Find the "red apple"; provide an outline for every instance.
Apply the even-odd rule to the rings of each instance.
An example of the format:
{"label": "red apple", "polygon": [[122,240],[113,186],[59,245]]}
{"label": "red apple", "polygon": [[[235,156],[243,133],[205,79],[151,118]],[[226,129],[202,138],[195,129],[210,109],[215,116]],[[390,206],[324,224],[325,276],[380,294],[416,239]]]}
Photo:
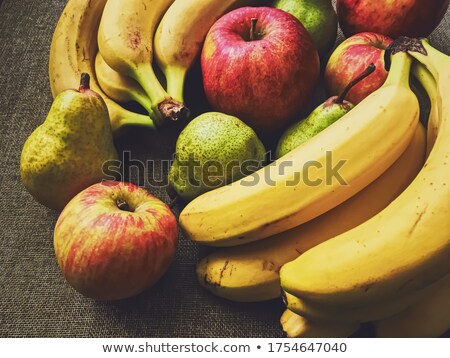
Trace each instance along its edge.
{"label": "red apple", "polygon": [[318,80],[320,68],[318,53],[308,32],[294,16],[284,11],[267,7],[243,7],[230,12],[222,17],[212,26],[205,40],[201,58],[201,62],[205,93],[214,110],[238,117],[259,133],[266,134],[283,129],[297,116],[314,89]]}
{"label": "red apple", "polygon": [[344,33],[347,37],[360,32],[374,32],[395,38],[400,36],[419,37],[427,37],[437,26],[444,16],[449,4],[450,0],[371,0],[337,0],[337,9],[340,25]]}
{"label": "red apple", "polygon": [[355,86],[348,94],[346,99],[355,105],[362,101],[366,97],[384,84],[388,74],[385,68],[384,56],[385,50],[393,40],[385,36],[373,33],[360,33],[349,38],[338,46],[331,56],[325,70],[325,83],[328,93],[332,96],[339,95],[348,84],[368,67],[370,63],[374,63],[376,67],[375,72]]}
{"label": "red apple", "polygon": [[175,255],[178,237],[177,222],[169,207],[143,189],[132,184],[112,181],[95,184],[87,188],[72,199],[63,210],[56,224],[54,235],[54,248],[58,264],[68,283],[85,296],[96,299],[113,300],[127,298],[138,294],[155,283],[165,272]]}

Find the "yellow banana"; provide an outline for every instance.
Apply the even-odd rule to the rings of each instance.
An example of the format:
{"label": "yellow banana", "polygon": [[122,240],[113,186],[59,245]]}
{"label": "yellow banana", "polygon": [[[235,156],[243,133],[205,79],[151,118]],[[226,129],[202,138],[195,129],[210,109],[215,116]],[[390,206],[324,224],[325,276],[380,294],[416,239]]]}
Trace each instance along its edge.
{"label": "yellow banana", "polygon": [[283,266],[280,275],[283,290],[308,301],[343,307],[354,307],[389,301],[395,297],[406,295],[427,286],[443,277],[450,272],[450,185],[450,148],[448,144],[450,137],[450,58],[431,47],[425,39],[414,47],[422,44],[428,55],[410,51],[410,54],[424,64],[434,77],[438,90],[439,125],[435,144],[423,168],[410,186],[382,212],[363,224],[320,245],[313,248],[297,259]]}
{"label": "yellow banana", "polygon": [[246,302],[269,300],[280,296],[280,286],[279,271],[282,265],[297,258],[300,254],[321,243],[364,222],[382,210],[404,190],[415,177],[423,165],[425,158],[426,136],[424,127],[419,125],[411,143],[399,159],[384,174],[363,190],[337,207],[309,222],[261,241],[241,246],[221,249],[201,260],[197,265],[197,275],[200,284],[214,294],[231,300]]}
{"label": "yellow banana", "polygon": [[137,80],[143,88],[153,104],[153,110],[158,119],[157,123],[162,124],[165,119],[177,120],[186,116],[187,112],[185,107],[171,98],[166,92],[158,80],[152,67],[154,33],[161,18],[174,0],[108,0],[104,9],[98,32],[98,40],[99,50],[106,63],[117,72],[131,77]]}
{"label": "yellow banana", "polygon": [[419,63],[414,63],[412,72],[415,77],[419,80],[427,93],[430,100],[430,113],[428,121],[427,136],[427,157],[434,146],[437,137],[437,133],[439,126],[440,122],[438,98],[438,92],[436,83],[431,73],[424,66]]}
{"label": "yellow banana", "polygon": [[[258,240],[292,228],[310,220],[339,205],[371,183],[399,158],[410,142],[418,124],[419,105],[416,97],[409,87],[409,77],[411,60],[404,52],[393,55],[392,68],[385,85],[368,97],[346,115],[313,138],[273,163],[249,176],[233,183],[204,194],[189,203],[180,215],[180,224],[189,238],[201,244],[216,246],[233,246]],[[332,166],[340,166],[340,178],[333,178]]]}
{"label": "yellow banana", "polygon": [[350,336],[358,330],[360,325],[357,323],[320,322],[309,320],[289,310],[285,310],[281,317],[280,322],[284,331],[288,337],[293,338],[345,338]]}
{"label": "yellow banana", "polygon": [[155,51],[155,57],[159,66],[163,71],[166,77],[167,83],[167,91],[173,98],[182,103],[184,102],[183,94],[184,84],[186,74],[199,54],[203,43],[208,31],[215,21],[225,13],[233,8],[250,4],[256,1],[246,0],[175,0],[163,17],[156,32],[154,41]]}
{"label": "yellow banana", "polygon": [[95,75],[94,63],[97,50],[97,40],[95,35],[97,31],[106,0],[69,0],[59,20],[53,35],[50,51],[49,64],[49,74],[51,91],[54,97],[64,90],[71,88],[78,88],[80,76],[84,72],[89,74],[91,78],[91,89],[100,94],[104,99],[109,111],[112,129],[116,135],[119,130],[128,125],[135,125],[154,128],[154,123],[149,117],[126,110],[113,101],[101,90]]}
{"label": "yellow banana", "polygon": [[427,294],[421,301],[402,312],[389,318],[375,322],[376,333],[377,337],[394,338],[435,338],[440,336],[450,329],[450,274],[443,281],[441,286]]}
{"label": "yellow banana", "polygon": [[284,292],[283,296],[288,309],[304,317],[315,321],[347,323],[356,322],[369,322],[387,318],[397,314],[403,311],[409,307],[419,302],[431,292],[433,292],[442,284],[442,280],[440,280],[422,289],[401,296],[395,297],[387,301],[380,302],[372,305],[350,308],[344,308],[311,302],[295,296],[289,293]]}
{"label": "yellow banana", "polygon": [[112,99],[119,102],[124,102],[135,101],[141,104],[148,112],[150,117],[154,116],[151,102],[147,95],[140,85],[133,78],[123,75],[109,67],[98,51],[95,62],[95,68],[97,79],[103,91]]}

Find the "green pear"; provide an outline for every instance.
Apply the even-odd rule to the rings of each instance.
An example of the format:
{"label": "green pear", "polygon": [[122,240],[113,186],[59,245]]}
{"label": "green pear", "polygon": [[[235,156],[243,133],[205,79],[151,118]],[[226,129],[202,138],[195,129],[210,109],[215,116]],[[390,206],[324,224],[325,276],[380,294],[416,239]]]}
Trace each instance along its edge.
{"label": "green pear", "polygon": [[236,117],[216,112],[210,112],[201,115],[190,122],[181,133],[177,141],[175,157],[169,173],[169,183],[174,190],[184,201],[189,201],[208,191],[230,183],[254,172],[265,164],[265,147],[252,129]]}
{"label": "green pear", "polygon": [[320,105],[304,120],[291,126],[283,135],[281,138],[277,148],[276,157],[279,158],[283,156],[316,135],[335,122],[351,110],[354,106],[349,102],[344,100],[344,101],[338,104],[336,96],[330,98],[324,103]]}
{"label": "green pear", "polygon": [[370,64],[367,69],[350,83],[346,87],[340,96],[335,96],[330,98],[315,109],[311,113],[307,118],[293,125],[287,129],[280,139],[277,147],[276,154],[277,159],[285,155],[322,131],[341,118],[353,108],[353,104],[345,100],[348,93],[354,86],[375,71],[375,64]]}
{"label": "green pear", "polygon": [[112,133],[108,111],[104,101],[98,94],[89,89],[89,75],[83,73],[79,90],[70,89],[62,92],[55,98],[47,117],[42,125],[36,128],[26,141],[22,150],[20,162],[20,172],[22,181],[25,187],[37,201],[50,208],[58,210],[62,210],[73,197],[87,187],[106,178],[112,179],[104,163],[118,160],[118,155],[113,143]]}
{"label": "green pear", "polygon": [[275,0],[273,7],[286,11],[296,17],[305,27],[311,36],[321,56],[328,54],[334,45],[337,35],[338,21],[336,13],[332,5],[331,0]]}

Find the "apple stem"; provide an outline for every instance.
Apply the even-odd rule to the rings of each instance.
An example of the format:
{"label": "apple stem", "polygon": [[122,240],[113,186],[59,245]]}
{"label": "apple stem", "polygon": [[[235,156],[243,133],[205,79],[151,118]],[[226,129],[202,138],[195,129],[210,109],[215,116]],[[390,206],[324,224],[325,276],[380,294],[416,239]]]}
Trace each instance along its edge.
{"label": "apple stem", "polygon": [[250,37],[250,41],[254,41],[256,33],[256,27],[258,19],[256,18],[252,18],[251,21]]}
{"label": "apple stem", "polygon": [[123,211],[127,211],[131,212],[133,211],[130,207],[126,201],[120,198],[119,197],[116,201],[116,204],[119,209]]}
{"label": "apple stem", "polygon": [[90,89],[90,77],[88,73],[82,73],[81,76],[80,84],[79,88],[79,92],[83,92]]}
{"label": "apple stem", "polygon": [[336,101],[337,104],[342,104],[351,89],[357,84],[363,80],[371,74],[376,70],[376,66],[372,62],[364,71],[347,85],[339,96]]}

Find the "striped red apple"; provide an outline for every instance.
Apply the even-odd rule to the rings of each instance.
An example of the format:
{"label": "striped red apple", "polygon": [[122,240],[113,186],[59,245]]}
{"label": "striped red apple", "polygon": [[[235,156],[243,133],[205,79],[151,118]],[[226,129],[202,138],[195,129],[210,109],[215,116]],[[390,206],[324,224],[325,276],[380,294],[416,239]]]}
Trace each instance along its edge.
{"label": "striped red apple", "polygon": [[236,116],[262,135],[273,135],[283,129],[293,121],[298,120],[298,116],[312,93],[318,81],[320,72],[319,55],[311,38],[304,26],[292,15],[282,10],[266,7],[242,7],[230,12],[222,17],[212,26],[205,40],[201,58],[201,63],[204,87],[207,98],[214,110]]}
{"label": "striped red apple", "polygon": [[154,284],[167,270],[175,255],[178,237],[177,221],[169,207],[144,189],[129,183],[109,181],[90,186],[72,199],[63,210],[56,224],[54,235],[54,248],[58,264],[68,283],[85,296],[100,300],[115,300],[127,298],[138,294]]}
{"label": "striped red apple", "polygon": [[375,64],[376,68],[375,72],[365,79],[353,87],[347,95],[346,99],[350,102],[355,105],[359,103],[365,98],[383,85],[387,77],[388,73],[385,68],[385,62],[384,60],[385,50],[393,40],[383,35],[368,32],[357,34],[347,39],[338,46],[331,56],[326,67],[324,81],[329,96],[336,96],[340,94],[346,86],[368,67],[371,63]]}
{"label": "striped red apple", "polygon": [[427,37],[439,25],[445,14],[450,2],[449,0],[369,0],[337,0],[337,7],[340,25],[346,37],[362,32],[373,32],[385,35],[394,38],[401,36],[416,37]]}

